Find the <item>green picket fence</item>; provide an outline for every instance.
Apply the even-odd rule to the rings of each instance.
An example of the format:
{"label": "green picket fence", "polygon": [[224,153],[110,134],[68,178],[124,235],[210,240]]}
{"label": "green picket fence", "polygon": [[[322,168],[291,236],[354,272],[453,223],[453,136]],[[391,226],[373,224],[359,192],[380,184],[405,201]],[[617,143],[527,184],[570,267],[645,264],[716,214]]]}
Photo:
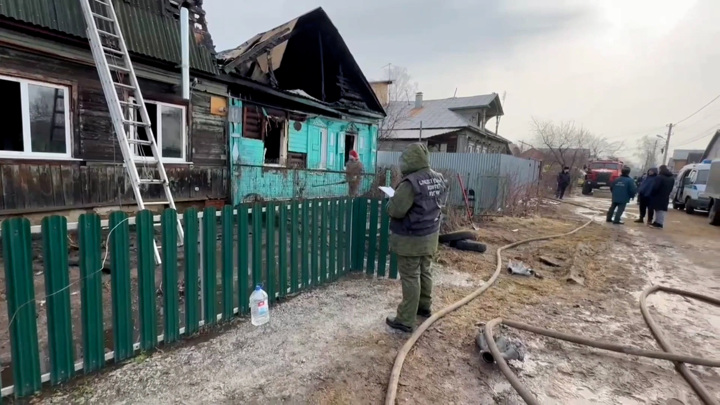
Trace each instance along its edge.
{"label": "green picket fence", "polygon": [[[226,205],[219,213],[212,207],[203,210],[189,209],[183,213],[184,240],[178,242],[177,211],[168,209],[160,215],[159,236],[155,230],[156,219],[150,211],[141,211],[133,219],[121,212],[112,213],[104,228],[98,215],[85,213],[71,228],[64,217],[54,216],[44,218],[40,227],[41,246],[34,247],[30,223],[25,217],[2,221],[2,240],[11,360],[11,381],[3,381],[2,395],[29,396],[40,390],[43,381],[56,385],[67,381],[80,372],[99,371],[108,361],[121,362],[139,353],[196,333],[202,327],[249,314],[249,296],[256,284],[262,284],[270,297],[271,305],[289,295],[334,281],[352,270],[382,277],[397,278],[396,261],[388,251],[388,217],[380,200],[336,198],[244,204],[234,208]],[[76,230],[79,247],[79,273],[75,282],[70,283],[68,231]],[[44,292],[36,292],[32,260],[36,256],[41,258],[44,275]],[[39,319],[40,325],[47,328],[47,342],[39,342],[37,294],[45,299],[46,319]],[[155,265],[153,239],[161,246],[162,265]],[[72,288],[79,289],[80,305],[71,305]],[[111,307],[110,325],[104,318],[104,297]],[[162,294],[157,293],[156,271],[161,273]],[[80,311],[79,332],[74,330],[73,317]],[[43,346],[47,347],[46,362],[41,360]],[[110,276],[102,277],[105,266],[109,268]],[[49,372],[42,374],[41,363],[45,364]],[[109,294],[103,287],[109,279]]]}

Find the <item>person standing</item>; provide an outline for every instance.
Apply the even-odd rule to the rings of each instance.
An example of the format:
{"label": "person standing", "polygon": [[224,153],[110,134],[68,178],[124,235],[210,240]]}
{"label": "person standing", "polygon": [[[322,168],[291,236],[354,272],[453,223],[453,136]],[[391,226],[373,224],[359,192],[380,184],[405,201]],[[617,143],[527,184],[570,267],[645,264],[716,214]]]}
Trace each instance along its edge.
{"label": "person standing", "polygon": [[571,181],[571,177],[569,172],[571,168],[565,166],[562,171],[558,174],[557,179],[557,184],[556,195],[555,195],[557,199],[563,199],[565,192]]}
{"label": "person standing", "polygon": [[346,165],[346,180],[348,184],[348,192],[350,197],[357,197],[359,189],[362,180],[362,176],[364,169],[362,162],[360,162],[358,153],[354,150],[349,151],[349,157],[348,161]]}
{"label": "person standing", "polygon": [[674,178],[672,172],[668,169],[666,165],[661,165],[658,174],[654,179],[652,189],[650,193],[650,199],[649,208],[653,209],[655,213],[655,220],[651,225],[652,227],[660,229],[664,227],[664,225],[669,205],[669,201],[670,195],[674,186]]}
{"label": "person standing", "polygon": [[397,255],[398,270],[401,278],[403,298],[397,309],[396,317],[386,317],[386,323],[392,328],[410,333],[414,328],[416,315],[427,317],[431,316],[432,288],[431,260],[437,249],[439,236],[442,198],[447,189],[445,180],[442,175],[430,168],[428,148],[422,144],[416,143],[411,145],[401,154],[399,164],[403,177],[387,205],[387,210],[391,219],[390,226],[391,235],[389,241],[391,251]]}
{"label": "person standing", "polygon": [[640,183],[638,190],[638,200],[640,216],[636,223],[644,223],[644,219],[647,213],[647,221],[648,225],[653,224],[654,210],[650,206],[650,197],[654,182],[658,172],[657,168],[650,168]]}
{"label": "person standing", "polygon": [[610,208],[607,213],[606,221],[616,224],[624,224],[621,220],[622,216],[627,204],[636,195],[637,189],[635,182],[629,176],[631,169],[626,166],[621,169],[621,176],[616,179],[610,186],[612,193],[612,203]]}

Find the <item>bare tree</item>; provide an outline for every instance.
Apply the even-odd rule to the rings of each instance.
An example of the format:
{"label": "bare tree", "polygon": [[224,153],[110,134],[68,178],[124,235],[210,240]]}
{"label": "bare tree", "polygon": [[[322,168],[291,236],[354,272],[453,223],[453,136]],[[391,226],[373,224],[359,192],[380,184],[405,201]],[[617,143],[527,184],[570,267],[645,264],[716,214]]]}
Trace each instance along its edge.
{"label": "bare tree", "polygon": [[638,140],[636,145],[637,149],[636,156],[642,165],[642,171],[644,172],[653,167],[657,167],[658,158],[659,156],[658,152],[660,147],[658,138],[647,135]]}
{"label": "bare tree", "polygon": [[604,137],[597,136],[582,126],[577,126],[573,121],[554,122],[533,118],[533,123],[536,142],[544,148],[549,158],[549,164],[579,168],[586,164],[591,159],[600,159],[614,156],[623,146],[623,142],[611,142]]}
{"label": "bare tree", "polygon": [[398,125],[407,118],[408,106],[418,90],[418,83],[413,81],[406,68],[398,66],[390,65],[388,68],[388,79],[392,82],[389,87],[389,92],[388,97],[389,103],[384,107],[386,111],[386,116],[382,123],[379,138],[388,138]]}

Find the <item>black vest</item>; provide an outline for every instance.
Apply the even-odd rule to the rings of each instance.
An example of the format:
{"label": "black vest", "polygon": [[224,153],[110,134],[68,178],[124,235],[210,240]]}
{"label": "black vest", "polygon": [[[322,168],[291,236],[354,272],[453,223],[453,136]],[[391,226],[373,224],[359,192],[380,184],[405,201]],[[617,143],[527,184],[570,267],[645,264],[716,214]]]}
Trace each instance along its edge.
{"label": "black vest", "polygon": [[442,175],[430,169],[426,169],[411,174],[403,178],[401,182],[406,181],[410,183],[414,192],[414,202],[404,218],[400,219],[392,219],[390,225],[390,229],[393,234],[405,236],[426,236],[438,232],[440,227],[441,205],[442,199],[446,191],[446,186],[445,181]]}

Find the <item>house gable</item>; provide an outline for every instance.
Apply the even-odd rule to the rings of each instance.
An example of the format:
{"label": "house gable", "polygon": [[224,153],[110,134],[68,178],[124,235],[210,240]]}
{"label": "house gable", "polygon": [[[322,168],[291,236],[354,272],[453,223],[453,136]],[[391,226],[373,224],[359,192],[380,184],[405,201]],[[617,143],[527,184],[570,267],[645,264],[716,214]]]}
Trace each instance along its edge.
{"label": "house gable", "polygon": [[384,110],[367,80],[360,69],[339,33],[323,9],[318,8],[298,18],[264,33],[259,34],[235,49],[222,52],[217,56],[226,72],[263,83],[273,88],[327,104],[338,110],[353,114],[370,115],[381,119],[385,114]]}

